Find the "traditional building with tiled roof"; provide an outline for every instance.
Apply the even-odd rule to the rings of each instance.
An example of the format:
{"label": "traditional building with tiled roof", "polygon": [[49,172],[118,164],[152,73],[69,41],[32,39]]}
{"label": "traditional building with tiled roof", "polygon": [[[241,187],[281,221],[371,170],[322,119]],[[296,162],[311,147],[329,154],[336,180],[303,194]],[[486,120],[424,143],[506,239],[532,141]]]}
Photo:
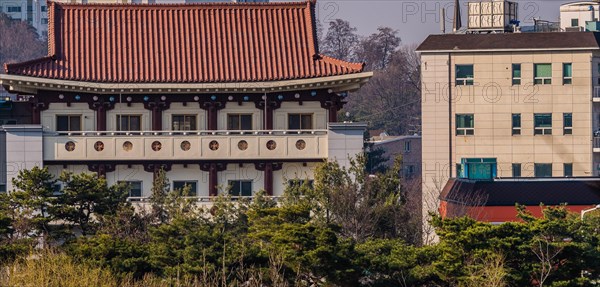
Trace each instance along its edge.
{"label": "traditional building with tiled roof", "polygon": [[[280,195],[288,179],[311,179],[313,165],[325,159],[338,159],[343,162],[362,150],[362,124],[337,124],[337,114],[350,92],[360,88],[373,74],[363,71],[364,64],[347,62],[320,54],[316,40],[314,1],[278,3],[216,3],[161,5],[111,4],[77,4],[49,3],[48,56],[20,63],[4,63],[5,74],[0,74],[0,84],[11,93],[31,95],[32,123],[42,126],[6,130],[16,132],[6,140],[26,134],[41,138],[41,145],[29,153],[23,168],[42,163],[55,169],[56,174],[63,169],[96,171],[111,182],[129,181],[132,187],[131,198],[143,198],[149,195],[152,179],[160,169],[165,169],[174,189],[190,184],[194,195],[210,197],[229,190],[234,195],[249,195],[262,188],[270,195]],[[5,188],[12,189],[8,178]]]}

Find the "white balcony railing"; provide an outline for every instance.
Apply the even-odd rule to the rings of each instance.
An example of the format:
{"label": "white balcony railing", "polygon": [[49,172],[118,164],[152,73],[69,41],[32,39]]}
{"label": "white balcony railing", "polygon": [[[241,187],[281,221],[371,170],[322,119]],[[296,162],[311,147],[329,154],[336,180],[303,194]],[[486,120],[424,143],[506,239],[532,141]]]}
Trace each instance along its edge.
{"label": "white balcony railing", "polygon": [[225,159],[238,160],[267,159],[318,159],[327,158],[328,150],[328,130],[253,130],[251,131],[104,131],[50,132],[44,133],[44,161],[86,161],[95,160],[132,161],[155,160],[221,160]]}

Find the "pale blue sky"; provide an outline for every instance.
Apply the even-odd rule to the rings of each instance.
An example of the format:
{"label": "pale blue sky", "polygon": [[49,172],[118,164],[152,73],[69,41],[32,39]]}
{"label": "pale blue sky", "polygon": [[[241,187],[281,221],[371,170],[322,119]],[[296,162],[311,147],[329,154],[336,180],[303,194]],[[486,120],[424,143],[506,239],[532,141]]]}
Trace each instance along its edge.
{"label": "pale blue sky", "polygon": [[[389,26],[398,30],[403,43],[420,43],[427,35],[440,33],[439,10],[442,6],[448,8],[446,31],[451,30],[454,1],[414,0],[410,1],[392,0],[376,0],[372,1],[362,0],[317,0],[317,16],[326,27],[326,22],[337,18],[341,18],[349,21],[358,28],[358,34],[365,35],[375,32],[378,26]],[[532,25],[531,17],[540,17],[544,20],[557,21],[559,16],[559,6],[570,1],[539,1],[519,0],[519,19],[523,25]],[[466,26],[466,6],[468,1],[460,1],[462,8],[462,23]]]}

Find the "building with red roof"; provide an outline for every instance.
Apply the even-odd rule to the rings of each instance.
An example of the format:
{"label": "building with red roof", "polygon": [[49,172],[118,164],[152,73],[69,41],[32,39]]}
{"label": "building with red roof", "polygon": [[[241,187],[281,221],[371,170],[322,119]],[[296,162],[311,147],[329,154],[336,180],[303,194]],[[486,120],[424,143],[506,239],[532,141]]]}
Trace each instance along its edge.
{"label": "building with red roof", "polygon": [[[337,114],[350,92],[359,89],[373,74],[363,71],[363,63],[351,63],[320,54],[316,39],[314,1],[277,3],[213,3],[150,5],[146,4],[68,4],[52,2],[48,6],[48,56],[19,63],[4,63],[5,74],[0,74],[0,84],[11,93],[33,95],[30,100],[33,125],[6,129],[6,141],[20,141],[25,134],[40,143],[6,155],[7,166],[15,166],[12,171],[39,165],[49,166],[57,175],[64,169],[75,171],[93,171],[107,178],[108,182],[129,181],[132,187],[131,197],[141,199],[149,196],[153,178],[161,168],[166,171],[173,188],[190,185],[195,196],[209,197],[228,190],[235,195],[251,195],[262,188],[270,195],[280,195],[289,179],[311,180],[313,165],[326,159],[338,159],[342,164],[362,150],[363,124],[337,123]],[[10,175],[5,179],[4,188],[11,190]]]}

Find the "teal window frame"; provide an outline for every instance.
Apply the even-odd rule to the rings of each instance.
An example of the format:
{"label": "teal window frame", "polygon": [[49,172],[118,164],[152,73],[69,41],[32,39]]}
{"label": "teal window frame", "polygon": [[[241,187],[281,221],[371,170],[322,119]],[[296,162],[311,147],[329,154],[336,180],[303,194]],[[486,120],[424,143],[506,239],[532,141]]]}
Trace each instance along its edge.
{"label": "teal window frame", "polygon": [[568,85],[572,84],[572,63],[563,63],[563,85]]}
{"label": "teal window frame", "polygon": [[511,118],[512,124],[512,135],[521,135],[521,114],[519,113],[515,113],[513,114],[512,115],[512,120]]}
{"label": "teal window frame", "polygon": [[474,114],[456,114],[455,117],[455,121],[456,129],[455,127],[456,135],[459,136],[473,136],[474,134]]}
{"label": "teal window frame", "polygon": [[474,65],[470,64],[471,65],[455,65],[455,84],[456,86],[465,85],[473,85],[474,83]]}
{"label": "teal window frame", "polygon": [[552,163],[535,163],[534,166],[534,176],[537,177],[552,177]]}
{"label": "teal window frame", "polygon": [[572,135],[573,131],[572,130],[573,124],[573,120],[572,118],[573,114],[571,113],[563,113],[563,135]]}
{"label": "teal window frame", "polygon": [[521,64],[512,64],[512,85],[520,85],[521,83],[522,72],[521,68]]}
{"label": "teal window frame", "polygon": [[534,64],[534,84],[537,85],[550,85],[552,82],[552,64],[550,63],[541,63],[537,64]]}
{"label": "teal window frame", "polygon": [[563,163],[563,173],[565,177],[573,177],[573,163]]}
{"label": "teal window frame", "polygon": [[550,113],[538,113],[534,114],[534,135],[552,135],[552,114]]}
{"label": "teal window frame", "polygon": [[513,163],[512,166],[512,177],[517,178],[522,176],[521,169],[521,163]]}

